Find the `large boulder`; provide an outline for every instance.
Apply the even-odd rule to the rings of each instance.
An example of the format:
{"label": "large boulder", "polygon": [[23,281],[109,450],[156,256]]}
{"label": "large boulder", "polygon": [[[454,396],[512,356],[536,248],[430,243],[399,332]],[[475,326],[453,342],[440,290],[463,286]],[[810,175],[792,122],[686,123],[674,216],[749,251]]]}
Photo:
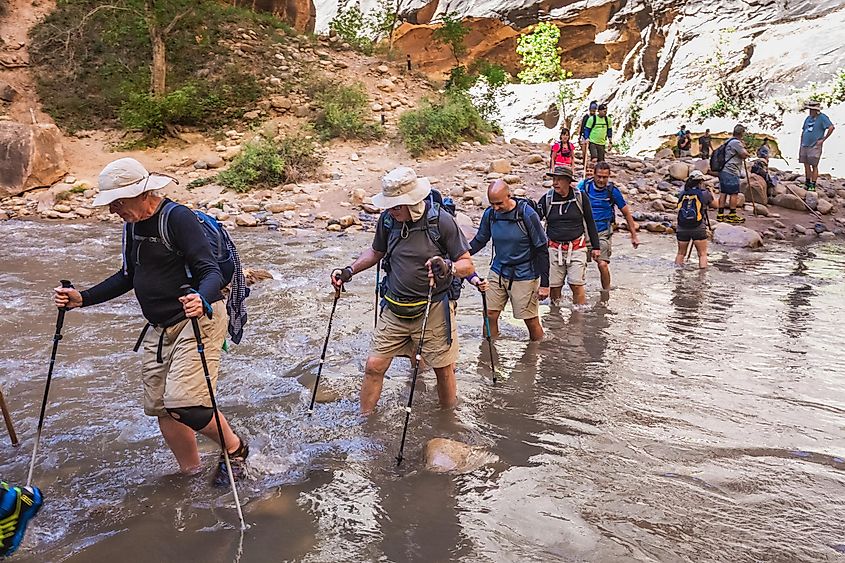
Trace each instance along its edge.
{"label": "large boulder", "polygon": [[714,243],[733,247],[758,248],[763,246],[763,241],[761,235],[757,232],[749,228],[722,223],[718,223],[714,226],[713,237]]}
{"label": "large boulder", "polygon": [[765,179],[756,174],[750,174],[748,182],[743,182],[743,192],[747,201],[749,201],[760,204],[767,202],[767,188]]}
{"label": "large boulder", "polygon": [[62,179],[67,171],[62,145],[62,137],[58,128],[51,124],[37,124],[31,125],[9,121],[1,121],[0,126],[0,178],[0,197],[16,196],[30,189],[49,186]]}
{"label": "large boulder", "polygon": [[457,474],[470,472],[488,463],[496,461],[496,456],[480,448],[471,446],[460,442],[443,438],[434,438],[427,443],[425,450],[426,470],[437,473],[446,473]]}
{"label": "large boulder", "polygon": [[673,179],[681,181],[685,181],[689,177],[690,171],[690,167],[688,164],[681,162],[673,162],[668,168],[668,173]]}
{"label": "large boulder", "polygon": [[800,198],[790,193],[776,195],[773,201],[773,204],[780,207],[801,211],[806,209],[806,207]]}

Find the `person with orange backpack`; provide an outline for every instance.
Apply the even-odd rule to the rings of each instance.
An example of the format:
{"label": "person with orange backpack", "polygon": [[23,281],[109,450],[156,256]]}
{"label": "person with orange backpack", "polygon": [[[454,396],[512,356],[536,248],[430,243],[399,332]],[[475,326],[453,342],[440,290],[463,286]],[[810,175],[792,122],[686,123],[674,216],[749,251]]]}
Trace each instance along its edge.
{"label": "person with orange backpack", "polygon": [[708,233],[709,223],[708,208],[714,206],[714,199],[709,190],[702,186],[705,176],[700,170],[693,170],[678,197],[678,225],[676,236],[678,243],[678,247],[675,264],[680,267],[684,266],[690,245],[695,246],[698,256],[699,268],[703,269],[707,267]]}

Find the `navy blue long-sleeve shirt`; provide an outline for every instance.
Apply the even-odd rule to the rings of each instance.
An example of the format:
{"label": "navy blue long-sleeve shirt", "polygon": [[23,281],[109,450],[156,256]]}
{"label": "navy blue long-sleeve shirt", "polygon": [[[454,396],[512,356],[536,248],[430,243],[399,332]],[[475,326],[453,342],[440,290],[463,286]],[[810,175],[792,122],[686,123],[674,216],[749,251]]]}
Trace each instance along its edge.
{"label": "navy blue long-sleeve shirt", "polygon": [[[180,286],[190,284],[209,304],[224,299],[221,290],[224,286],[224,280],[202,227],[193,212],[183,205],[175,205],[168,216],[168,238],[177,252],[168,250],[163,243],[143,240],[125,240],[127,262],[124,267],[110,277],[91,288],[81,292],[84,307],[95,305],[115,298],[133,289],[144,316],[151,324],[160,325],[179,317],[183,309],[179,299],[184,293]],[[164,206],[169,200],[165,199],[152,217],[133,224],[134,237],[159,237],[159,216]],[[185,269],[186,263],[191,273],[190,280]]]}

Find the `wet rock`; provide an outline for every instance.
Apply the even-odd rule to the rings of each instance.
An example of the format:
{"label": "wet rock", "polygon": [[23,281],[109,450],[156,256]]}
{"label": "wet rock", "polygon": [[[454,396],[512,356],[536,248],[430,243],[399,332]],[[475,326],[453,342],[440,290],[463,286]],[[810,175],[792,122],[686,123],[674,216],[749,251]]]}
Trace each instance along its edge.
{"label": "wet rock", "polygon": [[808,233],[808,229],[804,226],[800,224],[796,224],[792,227],[796,232],[802,235],[806,235]]}
{"label": "wet rock", "polygon": [[733,247],[748,248],[758,248],[763,246],[763,240],[759,233],[749,228],[723,223],[714,224],[714,243]]}
{"label": "wet rock", "polygon": [[269,271],[265,269],[251,268],[244,268],[244,275],[246,282],[247,286],[251,286],[261,281],[273,279],[272,275]]}
{"label": "wet rock", "polygon": [[235,216],[235,221],[236,225],[243,227],[254,227],[258,225],[258,221],[256,217],[251,214],[247,213],[243,213]]}
{"label": "wet rock", "polygon": [[473,471],[486,464],[495,461],[497,457],[480,448],[471,446],[461,442],[443,438],[434,438],[427,443],[425,448],[426,470],[436,473],[442,473],[459,474]]}
{"label": "wet rock", "polygon": [[773,200],[773,204],[780,207],[796,210],[804,210],[806,209],[800,198],[792,194],[787,193],[777,195]]}
{"label": "wet rock", "polygon": [[498,159],[491,161],[487,170],[490,173],[509,174],[512,170],[510,161],[507,159]]}

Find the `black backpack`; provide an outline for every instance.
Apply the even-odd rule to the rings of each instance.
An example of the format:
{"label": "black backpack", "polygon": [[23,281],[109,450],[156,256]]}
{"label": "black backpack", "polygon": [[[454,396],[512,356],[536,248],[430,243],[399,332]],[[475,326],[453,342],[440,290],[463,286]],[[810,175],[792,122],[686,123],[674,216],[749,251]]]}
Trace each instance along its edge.
{"label": "black backpack", "polygon": [[513,222],[517,223],[522,232],[527,235],[528,233],[527,226],[524,219],[526,206],[531,208],[540,216],[540,210],[537,204],[533,199],[518,197],[511,197],[516,203],[516,211],[513,218],[504,218],[498,217],[496,212],[490,208],[490,215],[491,227],[493,222],[498,221]]}
{"label": "black backpack", "polygon": [[733,138],[731,138],[717,148],[710,157],[710,169],[715,172],[721,172],[724,168],[727,162],[727,149]]}
{"label": "black backpack", "polygon": [[703,207],[699,190],[684,190],[681,195],[678,205],[678,226],[681,228],[691,229],[696,228],[700,225],[703,219]]}

